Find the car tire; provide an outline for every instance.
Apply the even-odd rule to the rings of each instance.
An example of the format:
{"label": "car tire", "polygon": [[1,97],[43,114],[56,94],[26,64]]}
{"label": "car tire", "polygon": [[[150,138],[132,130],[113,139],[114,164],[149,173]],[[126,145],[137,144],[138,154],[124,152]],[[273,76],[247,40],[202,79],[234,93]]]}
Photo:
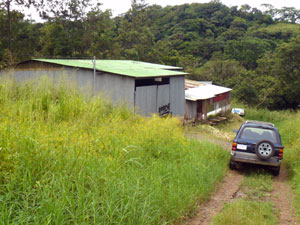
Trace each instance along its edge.
{"label": "car tire", "polygon": [[263,140],[257,143],[255,148],[255,152],[258,157],[263,160],[267,160],[273,156],[275,152],[275,149],[273,143],[267,140]]}
{"label": "car tire", "polygon": [[275,167],[272,169],[272,173],[274,176],[278,176],[280,172],[280,165],[279,167]]}
{"label": "car tire", "polygon": [[236,168],[236,162],[235,162],[231,159],[230,158],[229,167],[231,170],[235,170]]}

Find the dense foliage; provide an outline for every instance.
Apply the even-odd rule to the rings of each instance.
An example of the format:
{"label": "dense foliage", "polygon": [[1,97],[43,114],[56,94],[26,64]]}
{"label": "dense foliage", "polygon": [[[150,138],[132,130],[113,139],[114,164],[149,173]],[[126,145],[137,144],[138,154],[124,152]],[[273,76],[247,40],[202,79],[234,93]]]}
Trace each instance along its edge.
{"label": "dense foliage", "polygon": [[[265,5],[264,11],[245,5],[239,8],[235,6],[229,8],[218,1],[201,4],[197,3],[163,7],[155,5],[148,5],[143,1],[132,1],[132,8],[123,15],[113,18],[110,11],[101,11],[99,5],[93,5],[91,0],[74,1],[70,0],[59,1],[60,5],[55,5],[57,1],[47,1],[43,7],[42,1],[17,1],[25,7],[31,4],[37,5],[45,22],[37,23],[24,19],[24,15],[20,12],[9,10],[8,4],[4,4],[0,14],[0,68],[11,66],[20,61],[34,57],[90,57],[95,56],[100,59],[130,59],[181,66],[189,73],[191,78],[199,80],[210,80],[217,84],[233,88],[233,95],[239,100],[251,105],[261,106],[278,109],[287,108],[297,108],[300,103],[300,62],[300,27],[299,22],[300,10],[285,7],[281,9],[276,9],[270,5]],[[11,0],[2,2],[15,2]]]}
{"label": "dense foliage", "polygon": [[10,80],[5,82],[1,80],[0,85],[0,224],[167,224],[181,220],[197,208],[197,203],[206,200],[216,184],[222,177],[226,170],[229,153],[216,145],[187,140],[183,135],[181,125],[177,119],[156,117],[146,118],[135,115],[124,107],[115,107],[105,100],[97,98],[87,99],[64,85],[56,85],[46,79],[42,84],[31,83],[21,86]]}

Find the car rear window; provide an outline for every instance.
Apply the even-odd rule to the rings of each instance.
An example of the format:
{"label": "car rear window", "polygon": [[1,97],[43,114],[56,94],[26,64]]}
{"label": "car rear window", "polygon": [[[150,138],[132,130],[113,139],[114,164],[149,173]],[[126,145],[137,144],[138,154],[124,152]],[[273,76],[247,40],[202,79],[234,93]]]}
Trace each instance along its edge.
{"label": "car rear window", "polygon": [[270,129],[259,128],[251,127],[245,127],[242,132],[240,136],[240,138],[245,139],[256,140],[260,141],[261,140],[266,140],[270,141],[274,143],[278,143],[278,139],[275,131]]}

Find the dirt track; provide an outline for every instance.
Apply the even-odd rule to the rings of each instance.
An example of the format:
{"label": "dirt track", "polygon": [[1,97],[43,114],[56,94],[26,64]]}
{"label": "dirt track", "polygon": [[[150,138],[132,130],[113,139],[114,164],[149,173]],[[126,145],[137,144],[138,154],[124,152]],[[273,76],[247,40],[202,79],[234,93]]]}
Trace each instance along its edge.
{"label": "dirt track", "polygon": [[[234,198],[238,197],[238,193],[239,189],[244,177],[243,171],[228,171],[223,180],[217,188],[213,195],[211,196],[210,200],[205,203],[201,205],[198,211],[194,217],[188,220],[183,224],[190,225],[206,225],[211,223],[212,218],[222,210],[224,206],[224,204],[230,202]],[[291,188],[287,181],[288,179],[288,175],[286,170],[283,165],[279,176],[273,178],[273,190],[270,197],[270,200],[273,201],[276,208],[279,212],[279,225],[294,225],[298,224],[296,218],[295,214],[295,210],[293,206],[293,202],[294,198]],[[230,150],[231,144],[230,142],[204,137],[199,134],[193,134],[187,136],[190,137],[196,138],[201,141],[206,140],[219,145],[228,150]]]}
{"label": "dirt track", "polygon": [[273,191],[271,195],[271,199],[274,203],[275,207],[276,205],[279,212],[279,224],[282,225],[294,225],[298,224],[295,215],[295,210],[293,206],[293,201],[294,197],[292,193],[290,185],[287,183],[288,179],[288,175],[286,169],[282,166],[279,176],[273,179]]}
{"label": "dirt track", "polygon": [[229,171],[224,178],[224,179],[217,190],[216,191],[212,196],[210,200],[203,205],[201,207],[198,212],[196,216],[190,219],[187,223],[189,225],[204,225],[209,224],[212,219],[217,213],[221,211],[225,203],[230,202],[235,196],[239,189],[239,187],[244,177],[242,174],[236,171]]}

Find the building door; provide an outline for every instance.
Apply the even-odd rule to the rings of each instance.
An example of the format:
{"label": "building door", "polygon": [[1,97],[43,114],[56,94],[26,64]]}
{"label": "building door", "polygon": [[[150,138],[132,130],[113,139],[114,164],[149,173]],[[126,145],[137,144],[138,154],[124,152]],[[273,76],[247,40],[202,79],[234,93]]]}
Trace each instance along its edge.
{"label": "building door", "polygon": [[156,113],[157,111],[157,102],[156,104],[157,98],[157,85],[153,85],[149,86],[146,86],[136,87],[135,98],[135,112],[146,116],[150,116],[152,113]]}
{"label": "building door", "polygon": [[161,115],[169,114],[170,112],[170,88],[169,84],[165,84],[167,85],[153,85],[136,87],[135,98],[135,109],[136,113],[143,114],[141,115],[149,116],[154,113],[157,113]]}
{"label": "building door", "polygon": [[165,85],[158,85],[157,88],[157,113],[159,113],[159,115],[163,115],[171,113],[170,112],[170,89],[169,84]]}

